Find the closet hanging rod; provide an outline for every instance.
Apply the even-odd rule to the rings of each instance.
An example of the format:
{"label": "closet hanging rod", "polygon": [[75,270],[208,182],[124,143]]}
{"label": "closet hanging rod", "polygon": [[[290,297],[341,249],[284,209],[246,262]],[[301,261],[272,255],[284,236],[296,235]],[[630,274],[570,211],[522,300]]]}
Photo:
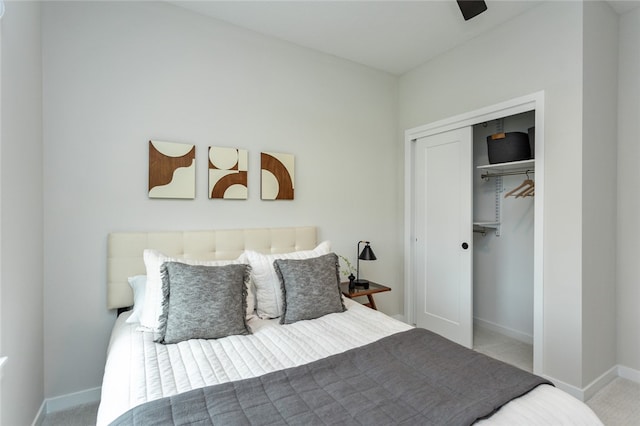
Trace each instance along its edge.
{"label": "closet hanging rod", "polygon": [[526,175],[535,173],[535,169],[529,169],[525,170],[518,170],[498,172],[486,172],[480,176],[483,179],[488,179],[488,178],[505,176],[514,175]]}

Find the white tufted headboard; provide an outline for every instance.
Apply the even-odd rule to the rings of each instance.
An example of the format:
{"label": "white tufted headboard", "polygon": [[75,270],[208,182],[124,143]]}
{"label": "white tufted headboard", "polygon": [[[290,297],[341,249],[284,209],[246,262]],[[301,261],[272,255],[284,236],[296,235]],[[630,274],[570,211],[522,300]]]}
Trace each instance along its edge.
{"label": "white tufted headboard", "polygon": [[272,228],[225,230],[158,232],[117,232],[108,234],[107,275],[107,309],[125,308],[133,305],[133,294],[127,280],[130,276],[145,274],[143,255],[144,249],[154,249],[173,257],[208,260],[221,259],[235,259],[246,249],[266,254],[275,253],[285,253],[316,248],[317,240],[317,227],[292,227],[288,228]]}

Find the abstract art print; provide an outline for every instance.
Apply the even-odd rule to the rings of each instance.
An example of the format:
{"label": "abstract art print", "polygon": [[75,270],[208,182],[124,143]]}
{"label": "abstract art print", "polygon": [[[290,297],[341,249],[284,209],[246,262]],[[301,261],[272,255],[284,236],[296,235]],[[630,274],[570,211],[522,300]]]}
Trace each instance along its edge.
{"label": "abstract art print", "polygon": [[149,198],[195,199],[195,145],[171,142],[149,141]]}
{"label": "abstract art print", "polygon": [[261,199],[266,200],[294,200],[294,155],[290,154],[261,152]]}
{"label": "abstract art print", "polygon": [[208,164],[209,174],[209,199],[241,199],[246,200],[248,197],[247,173],[248,169],[248,154],[247,150],[233,148],[215,147],[209,147],[209,160]]}

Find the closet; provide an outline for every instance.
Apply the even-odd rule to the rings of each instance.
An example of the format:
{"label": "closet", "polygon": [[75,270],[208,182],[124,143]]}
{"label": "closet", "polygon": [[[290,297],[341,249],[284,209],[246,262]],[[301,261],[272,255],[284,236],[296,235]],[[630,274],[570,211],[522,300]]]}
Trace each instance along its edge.
{"label": "closet", "polygon": [[[518,132],[535,135],[535,111],[518,114],[473,125],[473,312],[474,348],[495,357],[514,364],[529,371],[533,371],[534,283],[534,257],[535,159],[527,159],[504,163],[490,164],[487,146],[491,135]],[[531,141],[532,153],[534,147]]]}
{"label": "closet", "polygon": [[[543,249],[544,245],[544,92],[532,94],[410,129],[405,132],[405,316],[408,323],[436,332],[460,344],[541,374],[544,351]],[[530,128],[535,132],[535,159],[529,158],[498,165],[494,144],[491,151],[492,163],[487,146],[487,136],[521,131],[527,134]],[[506,352],[516,353],[516,359],[503,359]],[[503,346],[504,341],[515,342],[515,346]]]}

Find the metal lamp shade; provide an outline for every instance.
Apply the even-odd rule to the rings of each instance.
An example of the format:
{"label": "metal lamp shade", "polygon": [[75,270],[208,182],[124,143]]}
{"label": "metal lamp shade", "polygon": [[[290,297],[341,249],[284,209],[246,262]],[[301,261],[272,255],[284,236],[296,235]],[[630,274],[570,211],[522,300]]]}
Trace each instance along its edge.
{"label": "metal lamp shade", "polygon": [[375,260],[377,259],[373,251],[368,243],[367,243],[360,254],[359,257],[360,260]]}

